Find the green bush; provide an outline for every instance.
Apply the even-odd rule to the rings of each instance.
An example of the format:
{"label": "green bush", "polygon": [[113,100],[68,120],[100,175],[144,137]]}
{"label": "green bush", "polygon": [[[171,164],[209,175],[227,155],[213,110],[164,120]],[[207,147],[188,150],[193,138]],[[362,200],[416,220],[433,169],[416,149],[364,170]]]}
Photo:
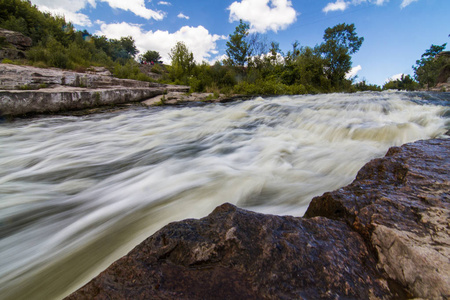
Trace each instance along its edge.
{"label": "green bush", "polygon": [[31,49],[26,52],[26,54],[27,58],[33,62],[41,62],[45,64],[49,61],[49,55],[50,57],[48,50],[44,47],[40,45],[38,46],[32,47]]}
{"label": "green bush", "polygon": [[53,53],[49,61],[50,65],[57,68],[66,69],[69,67],[69,60],[68,56],[63,52],[65,51],[58,51],[54,53]]}

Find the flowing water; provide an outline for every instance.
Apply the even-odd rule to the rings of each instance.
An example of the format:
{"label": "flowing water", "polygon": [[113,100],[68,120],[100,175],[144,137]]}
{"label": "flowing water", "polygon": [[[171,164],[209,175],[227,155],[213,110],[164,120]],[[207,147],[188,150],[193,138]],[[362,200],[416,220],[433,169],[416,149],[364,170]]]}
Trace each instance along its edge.
{"label": "flowing water", "polygon": [[354,179],[358,170],[372,158],[383,156],[389,147],[421,139],[444,136],[449,127],[449,94],[421,94],[384,92],[377,93],[337,94],[262,98],[225,104],[162,108],[134,108],[124,111],[79,117],[58,115],[0,123],[0,299],[58,299],[78,287],[148,236],[171,221],[204,216],[226,201],[250,210],[276,214],[303,215],[312,197],[348,184]]}

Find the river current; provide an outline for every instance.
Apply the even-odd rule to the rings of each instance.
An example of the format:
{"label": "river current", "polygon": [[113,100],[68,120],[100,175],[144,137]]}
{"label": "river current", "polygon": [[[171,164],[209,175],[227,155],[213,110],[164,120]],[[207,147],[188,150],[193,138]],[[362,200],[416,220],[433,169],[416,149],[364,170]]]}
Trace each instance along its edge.
{"label": "river current", "polygon": [[146,108],[136,107],[121,111],[84,116],[46,116],[0,123],[0,299],[59,299],[71,292],[167,223],[178,220],[203,217],[225,201],[247,209],[265,213],[302,216],[312,198],[350,183],[364,164],[374,158],[384,156],[388,148],[417,140],[444,136],[450,125],[449,94],[384,92],[378,93],[336,94],[261,98],[224,104],[193,105],[185,107]]}

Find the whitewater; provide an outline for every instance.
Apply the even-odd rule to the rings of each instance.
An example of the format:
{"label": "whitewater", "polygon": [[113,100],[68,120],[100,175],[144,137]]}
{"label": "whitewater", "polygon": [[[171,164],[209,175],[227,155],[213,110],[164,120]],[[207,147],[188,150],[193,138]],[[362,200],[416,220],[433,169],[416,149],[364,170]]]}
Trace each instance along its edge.
{"label": "whitewater", "polygon": [[204,217],[220,204],[228,202],[249,210],[272,214],[302,216],[313,197],[349,184],[362,166],[373,158],[382,157],[390,147],[422,139],[445,137],[450,127],[449,93],[365,92],[366,93],[263,97],[224,104],[192,104],[188,106],[146,108],[137,106],[125,110],[84,116],[45,116],[0,122],[0,299],[60,299],[79,287],[154,232],[170,222],[190,218]]}

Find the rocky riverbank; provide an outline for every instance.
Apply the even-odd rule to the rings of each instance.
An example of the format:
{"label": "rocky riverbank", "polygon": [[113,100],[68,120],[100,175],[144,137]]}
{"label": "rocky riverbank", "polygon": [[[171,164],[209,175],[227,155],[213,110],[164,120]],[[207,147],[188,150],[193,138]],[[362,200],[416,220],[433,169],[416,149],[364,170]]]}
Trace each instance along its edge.
{"label": "rocky riverbank", "polygon": [[134,103],[138,102],[148,106],[155,105],[168,105],[196,101],[206,101],[215,102],[228,100],[222,95],[215,97],[209,93],[197,93],[189,94],[189,87],[162,84],[132,80],[114,78],[105,68],[92,68],[84,73],[51,68],[47,69],[25,66],[20,66],[8,64],[0,64],[0,117],[10,117],[37,114],[56,113],[96,108],[106,106]]}
{"label": "rocky riverbank", "polygon": [[313,199],[304,218],[258,214],[227,204],[218,207],[208,216],[199,220],[192,219],[169,224],[143,242],[128,254],[114,263],[110,267],[66,299],[301,299],[402,299],[409,298],[448,299],[450,295],[450,172],[450,139],[436,139],[417,142],[390,149],[384,158],[372,160],[361,169],[353,183],[338,190]]}

